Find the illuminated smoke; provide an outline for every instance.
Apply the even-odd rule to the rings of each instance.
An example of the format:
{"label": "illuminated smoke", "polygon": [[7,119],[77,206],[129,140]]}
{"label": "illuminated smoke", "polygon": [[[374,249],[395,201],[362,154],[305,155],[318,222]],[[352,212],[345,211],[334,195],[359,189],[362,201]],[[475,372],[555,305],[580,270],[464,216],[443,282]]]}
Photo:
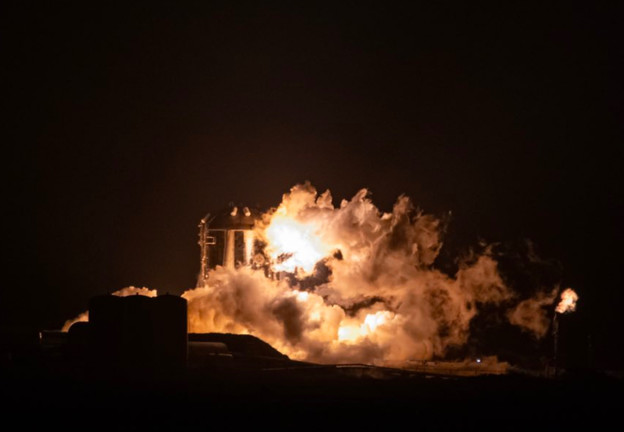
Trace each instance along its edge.
{"label": "illuminated smoke", "polygon": [[[265,213],[255,226],[255,236],[266,245],[262,262],[268,262],[270,268],[219,266],[210,271],[205,284],[182,294],[188,301],[189,332],[216,332],[254,334],[294,359],[325,363],[358,362],[402,367],[414,362],[444,356],[449,348],[464,345],[468,339],[471,321],[486,304],[509,308],[515,297],[499,273],[498,265],[490,248],[461,261],[455,274],[446,274],[433,266],[441,249],[445,225],[440,219],[417,210],[407,196],[399,196],[390,213],[381,212],[372,202],[367,189],[362,189],[350,200],[343,200],[335,207],[329,190],[319,195],[310,183],[294,186],[284,197],[279,206]],[[550,327],[545,306],[552,304],[557,290],[522,301],[507,312],[507,320],[541,338]],[[129,287],[112,294],[122,296],[137,294],[156,297],[156,290]],[[567,290],[562,295],[561,307],[572,311],[575,297],[570,306]],[[86,312],[63,325],[64,332],[75,322],[89,320]]]}
{"label": "illuminated smoke", "polygon": [[63,326],[62,329],[63,332],[67,332],[72,325],[78,322],[88,322],[89,320],[89,315],[88,311],[86,311],[79,314],[79,315],[72,319],[66,321]]}
{"label": "illuminated smoke", "polygon": [[267,278],[263,271],[245,267],[234,269],[218,267],[211,271],[206,285],[182,294],[189,302],[189,331],[194,332],[217,332],[250,333],[262,338],[292,358],[323,362],[363,362],[375,364],[400,365],[409,360],[422,360],[443,355],[449,347],[463,345],[467,340],[471,321],[483,304],[502,304],[514,296],[500,276],[497,264],[488,251],[461,264],[455,275],[448,275],[434,268],[433,264],[442,246],[443,224],[440,219],[416,210],[407,196],[399,197],[390,213],[381,212],[372,202],[366,189],[362,189],[350,200],[344,200],[335,208],[329,190],[319,195],[311,184],[294,186],[284,197],[280,205],[266,214],[256,228],[256,234],[267,243],[266,252],[274,273],[287,272],[286,277]]}
{"label": "illuminated smoke", "polygon": [[561,314],[575,311],[576,307],[576,303],[579,297],[575,291],[570,288],[568,288],[561,293],[561,300],[557,306],[555,310],[556,312]]}
{"label": "illuminated smoke", "polygon": [[530,332],[538,338],[544,337],[548,331],[551,322],[548,316],[547,306],[551,306],[557,295],[559,289],[557,286],[551,293],[538,293],[535,297],[524,300],[517,305],[514,309],[508,311],[507,316],[510,323]]}
{"label": "illuminated smoke", "polygon": [[[134,295],[140,295],[150,297],[157,297],[157,290],[151,290],[145,287],[139,288],[132,286],[130,286],[119,290],[112,293],[112,295],[120,297],[124,297]],[[77,322],[89,322],[89,315],[87,310],[74,318],[65,322],[62,328],[62,332],[67,332],[72,325]]]}

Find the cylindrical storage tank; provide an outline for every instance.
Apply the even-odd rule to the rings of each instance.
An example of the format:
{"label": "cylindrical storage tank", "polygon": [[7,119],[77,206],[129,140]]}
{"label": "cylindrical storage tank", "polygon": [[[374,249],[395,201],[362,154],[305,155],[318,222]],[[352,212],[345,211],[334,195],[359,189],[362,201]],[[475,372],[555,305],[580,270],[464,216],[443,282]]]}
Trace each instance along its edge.
{"label": "cylindrical storage tank", "polygon": [[91,326],[89,322],[76,322],[68,329],[67,338],[68,336],[67,351],[68,358],[72,361],[79,363],[83,363],[88,360],[90,336],[90,330]]}
{"label": "cylindrical storage tank", "polygon": [[123,332],[122,343],[122,351],[124,359],[124,366],[128,368],[144,370],[153,364],[155,356],[155,343],[152,330],[154,321],[153,306],[153,299],[146,296],[138,295],[134,295],[122,298],[124,305]]}
{"label": "cylindrical storage tank", "polygon": [[124,320],[124,308],[123,299],[112,295],[102,295],[91,298],[89,305],[89,344],[90,358],[93,363],[108,367],[115,367],[119,365],[122,360],[122,343]]}
{"label": "cylindrical storage tank", "polygon": [[186,366],[187,356],[187,330],[188,325],[187,316],[187,302],[184,298],[173,295],[165,294],[152,299],[153,309],[153,336],[155,351],[155,364],[159,369],[174,370],[181,370]]}

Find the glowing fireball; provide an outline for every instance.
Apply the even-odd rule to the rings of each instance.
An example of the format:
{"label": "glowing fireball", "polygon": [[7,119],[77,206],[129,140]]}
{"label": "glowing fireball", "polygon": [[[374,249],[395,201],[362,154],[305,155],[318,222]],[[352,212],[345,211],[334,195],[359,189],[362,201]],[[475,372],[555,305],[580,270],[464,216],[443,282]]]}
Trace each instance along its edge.
{"label": "glowing fireball", "polygon": [[561,293],[561,300],[555,309],[557,313],[564,314],[562,313],[573,312],[576,308],[576,303],[579,297],[575,291],[570,288],[568,288]]}
{"label": "glowing fireball", "polygon": [[275,215],[265,232],[268,242],[267,250],[273,263],[274,270],[307,274],[312,272],[317,262],[329,255],[331,248],[323,243],[318,233],[320,228],[313,221],[301,222],[281,212]]}

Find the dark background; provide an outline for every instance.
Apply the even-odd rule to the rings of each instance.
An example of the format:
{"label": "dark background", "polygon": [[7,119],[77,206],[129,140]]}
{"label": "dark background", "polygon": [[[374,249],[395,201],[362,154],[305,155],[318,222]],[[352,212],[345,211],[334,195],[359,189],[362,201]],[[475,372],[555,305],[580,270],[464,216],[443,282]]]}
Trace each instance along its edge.
{"label": "dark background", "polygon": [[582,356],[589,336],[597,367],[622,368],[622,228],[622,60],[620,11],[592,4],[508,5],[492,7],[446,3],[405,7],[362,2],[290,7],[212,1],[209,5],[122,7],[21,2],[20,7],[3,6],[1,28],[4,120],[5,281],[2,286],[2,326],[56,327],[85,308],[90,296],[132,285],[179,293],[194,286],[198,270],[197,223],[204,214],[217,211],[232,201],[267,207],[276,205],[292,185],[309,179],[320,191],[330,187],[336,203],[366,186],[380,209],[389,211],[398,194],[406,193],[426,212],[453,214],[447,241],[453,255],[480,241],[521,243],[530,238],[543,258],[560,263],[562,285],[573,287],[581,296],[578,313],[565,318]]}

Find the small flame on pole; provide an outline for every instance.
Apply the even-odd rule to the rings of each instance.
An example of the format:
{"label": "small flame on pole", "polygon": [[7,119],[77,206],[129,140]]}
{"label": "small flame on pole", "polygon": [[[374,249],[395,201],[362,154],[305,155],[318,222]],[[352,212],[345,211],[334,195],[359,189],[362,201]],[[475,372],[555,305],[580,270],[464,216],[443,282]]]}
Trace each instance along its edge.
{"label": "small flame on pole", "polygon": [[563,314],[575,311],[577,302],[579,298],[578,294],[570,288],[568,288],[562,292],[560,297],[561,299],[555,309],[555,313],[553,317],[553,340],[554,346],[553,353],[554,375],[557,376],[558,370],[557,364],[559,324],[557,318],[558,314]]}
{"label": "small flame on pole", "polygon": [[561,314],[575,311],[576,307],[576,303],[579,297],[575,291],[570,288],[568,288],[561,293],[561,300],[557,306],[555,310],[556,312]]}

